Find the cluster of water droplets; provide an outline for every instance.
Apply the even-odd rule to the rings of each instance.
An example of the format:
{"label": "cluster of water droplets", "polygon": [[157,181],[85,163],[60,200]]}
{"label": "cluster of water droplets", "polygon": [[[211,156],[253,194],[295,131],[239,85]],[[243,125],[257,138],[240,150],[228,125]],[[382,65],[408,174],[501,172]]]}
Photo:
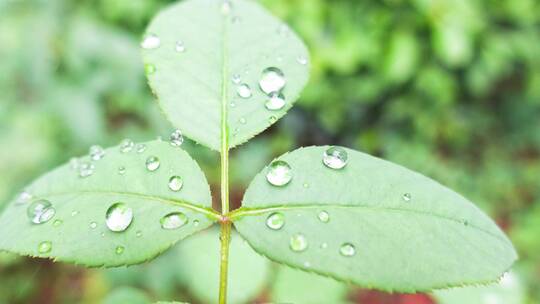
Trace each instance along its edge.
{"label": "cluster of water droplets", "polygon": [[[151,33],[147,33],[143,38],[140,45],[142,49],[150,51],[152,50],[156,50],[160,48],[162,44],[162,42],[158,35]],[[179,53],[184,53],[186,50],[186,46],[183,40],[176,40],[171,48],[174,52]],[[151,63],[145,63],[145,72],[147,75],[151,75],[155,73],[157,69],[155,65]]]}

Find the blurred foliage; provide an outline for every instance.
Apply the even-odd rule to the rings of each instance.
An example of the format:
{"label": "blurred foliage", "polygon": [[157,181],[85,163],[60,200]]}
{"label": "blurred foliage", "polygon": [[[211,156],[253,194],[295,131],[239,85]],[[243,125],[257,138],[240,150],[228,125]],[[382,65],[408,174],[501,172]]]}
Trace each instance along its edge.
{"label": "blurred foliage", "polygon": [[[264,5],[287,22],[305,39],[311,50],[313,70],[310,83],[296,107],[272,129],[241,148],[234,150],[232,163],[233,197],[238,205],[244,188],[256,172],[272,157],[299,146],[317,144],[341,144],[386,158],[431,176],[462,193],[492,215],[516,242],[521,258],[517,269],[524,282],[530,304],[540,302],[540,240],[540,55],[540,2],[536,0],[495,1],[491,0],[388,0],[378,1],[349,0],[260,0]],[[0,0],[0,160],[0,202],[5,202],[33,178],[74,156],[84,154],[90,144],[113,145],[125,137],[141,141],[169,133],[171,126],[163,118],[145,82],[138,46],[139,39],[148,21],[169,0]],[[124,277],[113,275],[114,271],[86,270],[71,266],[0,255],[0,303],[100,303],[110,291],[120,288],[120,297],[128,286],[143,289],[151,299],[189,299],[165,261],[174,255],[174,251]],[[218,155],[188,142],[185,147],[200,162],[212,183],[217,184],[219,173]]]}

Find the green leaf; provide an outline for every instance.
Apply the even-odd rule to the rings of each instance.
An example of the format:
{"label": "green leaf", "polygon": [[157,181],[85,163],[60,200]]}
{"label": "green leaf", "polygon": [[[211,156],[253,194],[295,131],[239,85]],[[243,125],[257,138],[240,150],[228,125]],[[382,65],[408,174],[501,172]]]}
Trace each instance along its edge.
{"label": "green leaf", "polygon": [[289,267],[280,267],[280,268],[275,278],[275,282],[272,288],[271,293],[273,302],[278,303],[345,303],[348,287],[341,282],[338,282],[333,279],[293,269]]}
{"label": "green leaf", "polygon": [[[303,43],[288,27],[253,1],[241,0],[227,1],[205,0],[188,0],[171,6],[160,13],[148,27],[146,36],[155,35],[159,40],[159,47],[143,50],[144,60],[150,85],[157,96],[164,113],[173,124],[191,138],[206,146],[219,151],[222,144],[233,147],[241,144],[267,128],[286,113],[298,97],[308,78],[309,63],[300,64],[298,58],[305,58],[308,63],[308,53]],[[285,74],[286,84],[282,91],[287,103],[281,110],[271,111],[264,108],[268,97],[258,86],[262,71],[270,66],[278,68]],[[242,83],[248,84],[253,95],[249,98],[241,98],[236,91],[239,84],[233,83],[233,75],[239,75]],[[180,52],[176,51],[176,45],[179,41],[185,48]]]}
{"label": "green leaf", "polygon": [[[198,299],[204,303],[218,303],[220,263],[220,245],[218,229],[211,229],[186,240],[178,246],[178,261],[177,265],[180,279],[191,293]],[[239,235],[233,232],[231,236],[229,259],[228,289],[227,293],[228,303],[247,303],[260,293],[269,279],[270,269],[270,261],[254,252],[249,245],[245,243]]]}
{"label": "green leaf", "polygon": [[[257,175],[245,194],[242,208],[230,215],[237,229],[257,251],[278,262],[371,288],[402,292],[425,291],[436,288],[494,281],[516,261],[516,254],[510,242],[496,224],[465,198],[432,180],[398,165],[349,149],[344,150],[348,153],[348,164],[341,170],[330,169],[322,163],[323,155],[328,147],[308,147],[279,157],[292,167],[292,179],[285,187],[272,186],[266,179],[267,169]],[[267,217],[275,212],[283,214],[285,223],[281,229],[273,230],[266,225]],[[307,241],[307,249],[298,253],[290,249],[290,238],[301,233]],[[352,256],[341,255],[342,245],[351,243],[355,250],[345,247]],[[328,213],[330,219],[325,223],[318,218],[323,211]]]}
{"label": "green leaf", "polygon": [[[119,148],[107,149],[103,158],[93,162],[88,155],[78,160],[79,171],[72,168],[72,164],[65,165],[41,177],[25,190],[33,196],[30,202],[19,204],[17,198],[9,205],[0,217],[0,249],[24,255],[43,257],[90,266],[116,266],[139,263],[152,259],[180,240],[211,225],[218,216],[211,208],[211,197],[209,187],[202,172],[194,160],[184,151],[165,142],[156,141],[145,143],[146,150],[140,153],[136,146],[126,153],[122,153]],[[119,202],[123,203],[133,211],[133,219],[129,227],[123,232],[112,232],[106,224],[106,214],[109,207]],[[35,225],[27,215],[27,210],[34,202],[47,199],[55,210],[54,216],[46,222]],[[187,224],[177,229],[167,230],[161,227],[160,219],[173,212],[183,212],[188,218]],[[183,186],[177,193],[168,188],[170,176],[182,176]],[[160,165],[156,171],[148,171],[146,163],[148,158],[153,156],[158,157]],[[94,173],[87,177],[80,177],[80,169],[85,163],[94,165]],[[120,167],[125,169],[122,175]]]}
{"label": "green leaf", "polygon": [[147,304],[151,303],[147,295],[143,292],[137,289],[130,287],[122,287],[116,289],[112,292],[103,300],[103,304]]}

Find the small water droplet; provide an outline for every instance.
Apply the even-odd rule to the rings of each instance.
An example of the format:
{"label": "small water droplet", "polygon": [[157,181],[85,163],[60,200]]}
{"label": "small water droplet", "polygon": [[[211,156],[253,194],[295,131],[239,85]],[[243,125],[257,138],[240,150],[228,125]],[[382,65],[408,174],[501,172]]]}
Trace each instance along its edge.
{"label": "small water droplet", "polygon": [[180,212],[173,212],[165,216],[160,220],[161,226],[164,229],[170,230],[175,229],[177,229],[187,224],[188,222],[188,218],[184,213]]}
{"label": "small water droplet", "polygon": [[59,227],[63,222],[63,221],[58,219],[54,221],[53,222],[53,226],[55,227]]}
{"label": "small water droplet", "polygon": [[280,93],[272,93],[269,97],[269,98],[265,104],[266,109],[273,111],[280,110],[285,106],[285,100],[284,96]]}
{"label": "small water droplet", "polygon": [[79,214],[79,212],[75,210],[76,211],[72,211],[71,214],[72,218],[73,217]]}
{"label": "small water droplet", "polygon": [[172,146],[178,147],[182,145],[184,141],[184,138],[182,133],[179,129],[175,129],[170,135],[169,139]]}
{"label": "small water droplet", "polygon": [[291,250],[292,250],[296,252],[301,252],[307,249],[308,245],[308,242],[306,238],[303,234],[296,234],[291,236],[290,241],[290,245],[289,243]]}
{"label": "small water droplet", "polygon": [[193,226],[198,227],[200,223],[200,221],[195,219],[193,222]]}
{"label": "small water droplet", "polygon": [[152,172],[157,170],[160,166],[160,162],[158,158],[154,156],[151,156],[147,158],[146,162],[146,166],[147,170]]}
{"label": "small water droplet", "polygon": [[172,176],[169,180],[168,185],[169,189],[176,192],[181,190],[183,186],[183,179],[179,176]]}
{"label": "small water droplet", "polygon": [[234,74],[231,79],[234,84],[240,84],[242,80],[240,75],[238,74]]}
{"label": "small water droplet", "polygon": [[144,69],[145,67],[145,73],[148,75],[154,74],[155,73],[157,69],[156,69],[155,65],[148,63],[149,64],[145,64]]}
{"label": "small water droplet", "polygon": [[138,237],[138,238],[142,237],[143,234],[142,231],[140,231],[140,230],[136,232],[136,237]]}
{"label": "small water droplet", "polygon": [[348,155],[345,149],[344,149],[340,147],[330,147],[324,152],[323,157],[323,163],[328,167],[334,169],[341,169],[346,166],[348,159]]}
{"label": "small water droplet", "polygon": [[118,255],[120,255],[124,253],[125,249],[125,247],[121,246],[117,246],[115,250],[115,253]]}
{"label": "small water droplet", "polygon": [[35,224],[42,224],[48,222],[55,214],[56,210],[52,205],[50,201],[43,199],[34,202],[28,206],[27,211],[27,215],[31,222]]}
{"label": "small water droplet", "polygon": [[98,145],[93,145],[95,146],[91,146],[89,150],[89,154],[92,160],[97,161],[101,159],[105,156],[105,151],[102,147]]}
{"label": "small water droplet", "polygon": [[121,232],[126,230],[130,225],[133,219],[133,210],[125,204],[120,202],[114,204],[110,206],[106,212],[106,224],[109,229],[114,232]]}
{"label": "small water droplet", "polygon": [[282,228],[284,226],[285,222],[285,218],[283,214],[281,213],[275,212],[277,213],[273,213],[268,216],[266,222],[267,227],[268,227],[273,230],[278,230]]}
{"label": "small water droplet", "polygon": [[33,197],[29,192],[25,191],[23,191],[18,195],[16,199],[15,204],[20,205],[25,204],[29,202],[30,202]]}
{"label": "small water droplet", "polygon": [[175,45],[175,51],[179,53],[181,53],[185,52],[186,49],[185,46],[184,42],[180,40],[178,40]]}
{"label": "small water droplet", "polygon": [[267,181],[271,184],[275,186],[283,186],[289,183],[292,179],[292,175],[291,168],[287,162],[280,160],[275,160],[269,165],[268,170],[266,176]]}
{"label": "small water droplet", "polygon": [[304,183],[303,186],[305,188],[309,188],[310,187],[309,183]]}
{"label": "small water droplet", "polygon": [[121,153],[126,153],[131,152],[134,146],[134,142],[130,139],[124,139],[121,143],[119,149]]}
{"label": "small water droplet", "polygon": [[88,177],[92,175],[93,175],[95,167],[94,164],[88,162],[84,162],[79,164],[79,177],[84,178]]}
{"label": "small water droplet", "polygon": [[105,237],[105,232],[103,232],[99,235],[101,235],[101,237]]}
{"label": "small water droplet", "polygon": [[328,246],[329,245],[325,242],[321,244],[320,247],[322,249],[326,249]]}
{"label": "small water droplet", "polygon": [[353,256],[357,253],[356,252],[355,246],[349,243],[346,243],[341,246],[339,251],[341,255],[348,257]]}
{"label": "small water droplet", "polygon": [[40,254],[44,254],[49,253],[52,249],[52,243],[49,241],[44,241],[40,243],[39,243],[38,247],[38,251]]}
{"label": "small water droplet", "polygon": [[282,71],[275,67],[270,67],[263,70],[260,81],[259,82],[259,86],[262,91],[268,95],[274,93],[280,92],[284,87],[286,83],[285,77]]}
{"label": "small water droplet", "polygon": [[90,226],[91,229],[96,229],[97,227],[97,223],[95,222],[91,222],[89,226]]}
{"label": "small water droplet", "polygon": [[301,55],[297,57],[297,62],[302,65],[306,65],[308,64],[308,60],[305,56]]}
{"label": "small water droplet", "polygon": [[143,39],[141,43],[141,47],[144,49],[156,49],[160,46],[161,42],[159,37],[157,35],[153,34],[149,33],[151,34],[147,34]]}
{"label": "small water droplet", "polygon": [[124,175],[126,172],[126,168],[124,166],[120,166],[118,169],[118,174],[120,175]]}
{"label": "small water droplet", "polygon": [[276,116],[270,116],[269,119],[269,123],[273,124],[273,122],[274,124],[277,120]]}
{"label": "small water droplet", "polygon": [[239,123],[244,124],[246,124],[247,120],[243,117],[239,119]]}
{"label": "small water droplet", "polygon": [[232,2],[229,0],[223,0],[221,7],[221,11],[223,15],[229,15],[233,8]]}
{"label": "small water droplet", "polygon": [[250,86],[244,83],[244,84],[239,85],[237,88],[237,95],[245,99],[249,98],[252,96],[252,92]]}
{"label": "small water droplet", "polygon": [[282,62],[283,60],[283,56],[282,55],[278,55],[276,58],[276,59],[278,62]]}
{"label": "small water droplet", "polygon": [[320,213],[319,211],[318,217],[320,221],[324,223],[328,223],[330,219],[329,213],[325,211],[321,211]]}
{"label": "small water droplet", "polygon": [[146,145],[141,143],[142,144],[137,144],[136,147],[136,152],[140,154],[140,153],[144,153],[146,149]]}
{"label": "small water droplet", "polygon": [[231,102],[230,105],[230,107],[234,108],[236,105],[234,102]]}
{"label": "small water droplet", "polygon": [[407,202],[411,201],[412,197],[413,196],[409,193],[406,193],[402,195],[402,199],[406,202]]}
{"label": "small water droplet", "polygon": [[305,264],[303,264],[305,268],[310,268],[311,267],[311,263],[307,261],[305,262],[303,263]]}

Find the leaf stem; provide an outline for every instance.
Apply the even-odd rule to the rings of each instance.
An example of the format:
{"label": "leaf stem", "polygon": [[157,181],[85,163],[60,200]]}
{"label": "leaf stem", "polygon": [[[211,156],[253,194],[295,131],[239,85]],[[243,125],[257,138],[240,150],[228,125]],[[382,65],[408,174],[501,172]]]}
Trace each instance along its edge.
{"label": "leaf stem", "polygon": [[227,294],[228,272],[228,265],[229,247],[231,235],[231,221],[225,221],[221,223],[221,230],[220,239],[221,243],[220,266],[220,273],[219,304],[226,304],[227,300]]}

